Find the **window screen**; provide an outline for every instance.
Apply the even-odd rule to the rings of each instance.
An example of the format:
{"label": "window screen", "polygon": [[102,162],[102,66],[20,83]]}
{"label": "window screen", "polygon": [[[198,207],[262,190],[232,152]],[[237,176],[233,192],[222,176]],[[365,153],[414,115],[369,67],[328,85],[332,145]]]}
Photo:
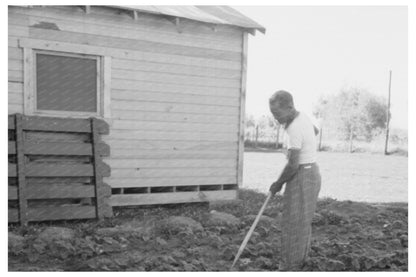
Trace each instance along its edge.
{"label": "window screen", "polygon": [[92,112],[97,112],[97,59],[94,58],[74,57],[36,53],[36,102],[38,110],[42,110]]}

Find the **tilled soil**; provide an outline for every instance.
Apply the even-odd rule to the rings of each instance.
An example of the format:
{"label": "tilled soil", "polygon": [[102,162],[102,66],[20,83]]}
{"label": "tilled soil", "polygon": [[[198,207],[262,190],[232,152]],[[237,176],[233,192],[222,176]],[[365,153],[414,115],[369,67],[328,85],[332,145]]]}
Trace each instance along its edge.
{"label": "tilled soil", "polygon": [[[228,271],[240,245],[265,199],[265,195],[251,191],[241,190],[240,200],[232,203],[171,205],[162,207],[133,208],[115,209],[115,217],[100,222],[92,221],[55,222],[31,224],[27,227],[9,226],[9,271]],[[408,271],[408,212],[407,203],[373,204],[323,199],[318,202],[317,212],[313,222],[313,235],[309,257],[301,271]],[[280,197],[275,197],[271,201],[236,266],[231,270],[240,271],[279,271],[281,226],[279,220]],[[44,230],[52,226],[62,227],[74,233],[74,237],[67,237],[46,241],[39,238]],[[225,214],[223,220],[212,221],[213,210],[234,215],[235,219]],[[17,243],[10,244],[12,235],[18,236]]]}

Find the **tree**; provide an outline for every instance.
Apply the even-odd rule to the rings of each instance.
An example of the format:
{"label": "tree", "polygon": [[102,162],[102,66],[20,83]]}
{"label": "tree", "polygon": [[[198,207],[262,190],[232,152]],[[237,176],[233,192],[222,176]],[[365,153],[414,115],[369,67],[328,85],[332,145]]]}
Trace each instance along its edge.
{"label": "tree", "polygon": [[336,133],[338,138],[349,141],[349,149],[352,153],[354,139],[363,139],[371,141],[375,133],[385,127],[387,114],[385,101],[382,97],[376,96],[362,89],[354,88],[342,89],[338,94],[332,95],[321,96],[315,108],[314,115],[321,119],[327,130],[330,129]]}

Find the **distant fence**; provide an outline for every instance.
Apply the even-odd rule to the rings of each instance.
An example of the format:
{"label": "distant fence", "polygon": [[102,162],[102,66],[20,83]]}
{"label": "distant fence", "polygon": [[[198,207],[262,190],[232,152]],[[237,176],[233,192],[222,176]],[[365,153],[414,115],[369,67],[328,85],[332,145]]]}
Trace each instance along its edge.
{"label": "distant fence", "polygon": [[112,209],[108,200],[111,194],[111,190],[109,186],[103,183],[103,177],[110,177],[110,167],[103,163],[101,156],[108,156],[110,152],[109,146],[100,141],[100,134],[109,134],[109,128],[106,122],[94,118],[86,119],[60,118],[16,115],[9,115],[8,122],[8,198],[9,202],[8,217],[8,222],[18,222],[25,224],[30,221],[60,220],[73,219],[100,218],[112,216]]}

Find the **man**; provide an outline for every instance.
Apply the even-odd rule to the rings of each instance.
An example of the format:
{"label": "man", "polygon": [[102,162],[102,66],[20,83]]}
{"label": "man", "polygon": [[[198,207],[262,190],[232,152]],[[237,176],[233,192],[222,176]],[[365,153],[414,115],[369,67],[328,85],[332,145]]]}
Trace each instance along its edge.
{"label": "man", "polygon": [[281,190],[283,185],[286,184],[283,199],[281,248],[282,259],[281,270],[299,270],[302,266],[309,252],[311,235],[311,223],[316,207],[316,203],[321,184],[321,178],[318,167],[316,163],[316,139],[317,129],[306,115],[297,111],[294,106],[292,95],[286,91],[281,90],[274,93],[269,100],[270,110],[276,120],[281,124],[283,124],[288,137],[287,146],[288,150],[287,157],[288,161],[280,176],[277,181],[270,186],[270,192],[274,195]]}

